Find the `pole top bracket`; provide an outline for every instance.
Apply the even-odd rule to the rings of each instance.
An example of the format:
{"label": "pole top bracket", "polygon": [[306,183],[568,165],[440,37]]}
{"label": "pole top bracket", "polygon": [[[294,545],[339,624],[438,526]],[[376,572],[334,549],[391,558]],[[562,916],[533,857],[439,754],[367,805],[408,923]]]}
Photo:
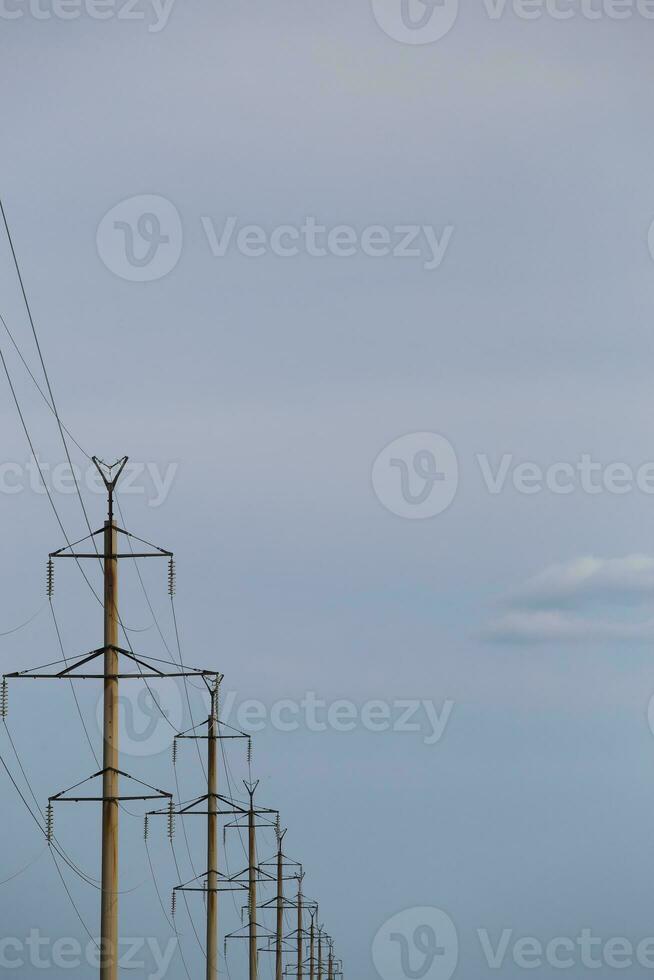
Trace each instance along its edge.
{"label": "pole top bracket", "polygon": [[108,464],[98,457],[93,456],[92,461],[100,474],[108,493],[108,504],[109,522],[113,523],[113,497],[116,486],[128,461],[129,457],[125,456],[118,460],[113,464]]}

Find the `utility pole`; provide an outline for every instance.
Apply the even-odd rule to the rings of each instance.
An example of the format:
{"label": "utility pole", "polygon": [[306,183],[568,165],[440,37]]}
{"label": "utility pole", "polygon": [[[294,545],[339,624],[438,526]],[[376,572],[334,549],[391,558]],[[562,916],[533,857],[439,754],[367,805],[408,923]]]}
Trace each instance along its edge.
{"label": "utility pole", "polygon": [[[284,953],[291,950],[291,940],[295,935],[295,931],[289,935],[284,936],[284,913],[286,909],[296,908],[296,901],[286,898],[284,891],[284,881],[291,880],[297,881],[298,873],[302,867],[298,862],[292,860],[285,855],[283,849],[283,843],[287,830],[281,830],[278,817],[275,829],[277,841],[277,852],[273,859],[259,864],[258,871],[261,876],[260,880],[266,881],[265,868],[274,866],[276,870],[276,894],[271,900],[261,905],[262,909],[276,909],[276,927],[275,932],[269,934],[269,943],[259,951],[275,952],[275,980],[282,980],[287,975],[290,964],[284,969],[283,958]],[[297,869],[290,873],[290,867]]]}
{"label": "utility pole", "polygon": [[322,940],[323,930],[322,925],[318,931],[318,980],[322,980],[323,974]]}
{"label": "utility pole", "polygon": [[[227,739],[245,739],[250,746],[250,736],[222,722],[219,711],[219,693],[223,675],[215,671],[209,672],[203,678],[210,696],[211,707],[207,721],[175,736],[175,745],[173,753],[173,765],[177,765],[177,740],[208,740],[207,794],[171,809],[172,815],[183,819],[200,816],[207,816],[207,866],[205,871],[188,882],[174,886],[172,908],[175,916],[177,894],[188,892],[199,892],[204,893],[207,919],[206,932],[206,980],[217,980],[219,969],[219,911],[220,891],[247,891],[248,887],[242,879],[249,869],[232,876],[227,876],[220,872],[218,838],[219,818],[226,816],[236,817],[236,822],[226,826],[241,827],[239,820],[249,818],[249,811],[234,801],[219,794],[218,746],[220,741]],[[147,817],[171,815],[165,809],[148,812]],[[225,937],[225,944],[228,939],[243,937],[232,934]],[[221,734],[224,727],[230,730],[230,734]],[[256,810],[256,814],[277,812]],[[207,679],[210,674],[213,680],[211,685]]]}
{"label": "utility pole", "polygon": [[333,950],[334,944],[331,938],[328,942],[329,949],[328,962],[328,980],[334,980],[334,955]]}
{"label": "utility pole", "polygon": [[311,913],[310,932],[310,980],[315,980],[315,924],[316,912],[314,909]]}
{"label": "utility pole", "polygon": [[[272,899],[259,907],[257,903],[257,882],[274,885],[279,877],[264,870],[265,866],[278,865],[278,854],[274,855],[274,860],[262,864],[258,863],[256,831],[258,827],[273,828],[279,835],[279,811],[255,806],[254,798],[259,782],[243,781],[249,797],[249,802],[246,810],[230,801],[235,808],[230,812],[237,814],[236,819],[224,827],[241,831],[247,825],[248,841],[248,867],[226,879],[229,889],[246,888],[248,895],[247,911],[248,915],[247,925],[225,937],[225,953],[228,940],[247,939],[249,946],[249,980],[257,980],[258,972],[258,943],[260,938],[257,914],[259,908],[270,909],[278,904],[278,894],[273,895]],[[261,925],[261,933],[267,944],[261,951],[276,952],[276,933]],[[250,744],[248,750],[248,763],[251,762]]]}
{"label": "utility pole", "polygon": [[219,811],[218,788],[218,760],[217,755],[219,734],[218,713],[219,679],[216,684],[211,691],[211,708],[208,726],[208,828],[207,927],[206,948],[207,952],[206,975],[207,980],[218,980],[218,887],[219,883],[218,862],[218,817]]}
{"label": "utility pole", "polygon": [[278,832],[277,873],[277,896],[276,919],[276,980],[282,980],[283,974],[283,940],[284,924],[283,920],[284,906],[284,868],[283,839],[286,833],[286,830]]}
{"label": "utility pole", "polygon": [[103,762],[102,848],[100,980],[117,980],[118,958],[119,804],[119,739],[118,716],[119,693],[118,668],[118,644],[119,638],[117,532],[113,512],[113,496],[115,487],[125,465],[125,459],[113,479],[108,479],[98,462],[94,460],[108,491],[108,518],[104,526],[104,645]]}
{"label": "utility pole", "polygon": [[249,866],[248,873],[249,885],[248,889],[249,899],[249,980],[257,980],[258,964],[257,935],[257,868],[255,810],[254,805],[254,796],[259,782],[245,784],[249,795],[248,826],[249,854]]}
{"label": "utility pole", "polygon": [[298,980],[302,980],[303,974],[303,902],[302,885],[304,872],[300,871],[298,878],[297,916],[297,955],[298,959],[297,970],[297,976]]}

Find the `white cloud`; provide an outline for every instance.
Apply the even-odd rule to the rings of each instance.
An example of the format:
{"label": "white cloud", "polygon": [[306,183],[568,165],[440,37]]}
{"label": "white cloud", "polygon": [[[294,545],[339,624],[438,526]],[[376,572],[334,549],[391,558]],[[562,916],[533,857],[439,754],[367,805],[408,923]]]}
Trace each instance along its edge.
{"label": "white cloud", "polygon": [[505,601],[508,611],[489,623],[484,631],[484,637],[489,641],[502,643],[575,642],[585,641],[646,643],[654,641],[654,618],[637,621],[625,618],[625,608],[652,604],[654,597],[654,558],[644,554],[634,554],[619,558],[580,557],[567,562],[549,566],[509,594]]}
{"label": "white cloud", "polygon": [[527,643],[561,642],[563,643],[587,641],[598,642],[611,642],[622,641],[645,643],[654,641],[654,619],[641,623],[624,623],[607,620],[595,620],[558,611],[522,611],[509,613],[490,623],[484,633],[486,639],[493,642],[522,644]]}
{"label": "white cloud", "polygon": [[644,602],[654,599],[654,558],[643,554],[634,554],[621,558],[607,559],[581,556],[566,563],[551,565],[516,589],[507,598],[512,607],[549,609],[576,608],[590,601],[601,600],[616,604]]}

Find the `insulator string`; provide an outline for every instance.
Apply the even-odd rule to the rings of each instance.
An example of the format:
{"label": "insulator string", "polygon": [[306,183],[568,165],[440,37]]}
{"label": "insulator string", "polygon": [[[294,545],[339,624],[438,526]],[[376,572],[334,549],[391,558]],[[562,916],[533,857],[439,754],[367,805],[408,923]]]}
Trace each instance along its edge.
{"label": "insulator string", "polygon": [[46,837],[48,844],[51,844],[54,836],[54,809],[51,801],[49,802],[46,811]]}
{"label": "insulator string", "polygon": [[174,802],[172,798],[169,800],[168,819],[168,836],[171,841],[173,840],[175,832],[175,817]]}

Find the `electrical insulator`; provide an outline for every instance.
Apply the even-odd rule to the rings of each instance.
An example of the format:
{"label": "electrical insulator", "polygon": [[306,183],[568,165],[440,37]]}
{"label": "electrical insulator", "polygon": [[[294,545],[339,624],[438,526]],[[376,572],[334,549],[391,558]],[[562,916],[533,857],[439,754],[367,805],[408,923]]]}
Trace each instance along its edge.
{"label": "electrical insulator", "polygon": [[176,572],[174,558],[171,557],[169,561],[168,576],[168,591],[171,598],[174,597],[176,589]]}
{"label": "electrical insulator", "polygon": [[173,890],[171,900],[171,916],[174,921],[176,912],[176,901],[177,895],[176,891]]}
{"label": "electrical insulator", "polygon": [[176,737],[173,741],[172,750],[172,762],[174,768],[177,761],[178,743]]}
{"label": "electrical insulator", "polygon": [[8,687],[6,678],[3,678],[2,684],[0,690],[0,717],[6,718],[8,714]]}
{"label": "electrical insulator", "polygon": [[48,599],[52,598],[54,594],[54,564],[52,559],[49,559],[47,567],[47,595]]}
{"label": "electrical insulator", "polygon": [[54,812],[52,803],[49,801],[46,812],[46,838],[49,844],[52,842],[54,827]]}
{"label": "electrical insulator", "polygon": [[248,738],[247,757],[248,766],[251,766],[252,760],[252,742],[251,738]]}
{"label": "electrical insulator", "polygon": [[146,813],[144,820],[144,840],[147,842],[149,835],[149,823],[148,816]]}
{"label": "electrical insulator", "polygon": [[278,842],[281,838],[281,831],[280,816],[281,815],[277,814],[275,824],[275,831]]}
{"label": "electrical insulator", "polygon": [[175,818],[174,803],[172,797],[169,801],[168,818],[168,836],[171,841],[173,840],[175,831]]}

